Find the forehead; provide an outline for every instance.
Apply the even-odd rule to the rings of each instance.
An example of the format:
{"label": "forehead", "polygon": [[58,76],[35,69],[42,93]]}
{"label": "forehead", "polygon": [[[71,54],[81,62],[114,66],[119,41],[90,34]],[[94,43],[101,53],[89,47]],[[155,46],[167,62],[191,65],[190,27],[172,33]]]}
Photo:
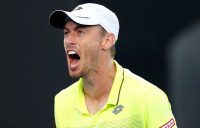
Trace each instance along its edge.
{"label": "forehead", "polygon": [[65,29],[73,29],[79,26],[80,25],[72,21],[69,21],[65,23],[64,28]]}
{"label": "forehead", "polygon": [[66,23],[64,27],[65,28],[81,28],[92,27],[89,25],[82,25],[75,22],[71,20],[67,22]]}
{"label": "forehead", "polygon": [[71,21],[66,22],[65,27],[64,25],[64,30],[76,30],[80,28],[83,29],[94,29],[95,30],[96,29],[101,30],[102,27],[99,25],[82,25],[70,20]]}

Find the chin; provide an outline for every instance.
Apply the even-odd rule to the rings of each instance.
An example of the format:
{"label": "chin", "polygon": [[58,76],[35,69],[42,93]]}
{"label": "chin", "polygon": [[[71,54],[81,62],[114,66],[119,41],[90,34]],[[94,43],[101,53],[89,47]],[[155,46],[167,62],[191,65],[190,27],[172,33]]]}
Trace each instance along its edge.
{"label": "chin", "polygon": [[82,76],[80,74],[74,73],[69,73],[69,76],[72,78],[80,78]]}

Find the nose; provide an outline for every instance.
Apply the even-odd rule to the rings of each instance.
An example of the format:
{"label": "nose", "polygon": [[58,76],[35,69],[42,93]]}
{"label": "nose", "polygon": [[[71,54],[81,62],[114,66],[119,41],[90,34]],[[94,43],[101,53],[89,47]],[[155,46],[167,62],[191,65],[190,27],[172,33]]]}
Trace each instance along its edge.
{"label": "nose", "polygon": [[76,40],[76,36],[75,33],[71,32],[67,34],[68,35],[64,37],[64,44],[67,45],[75,45]]}

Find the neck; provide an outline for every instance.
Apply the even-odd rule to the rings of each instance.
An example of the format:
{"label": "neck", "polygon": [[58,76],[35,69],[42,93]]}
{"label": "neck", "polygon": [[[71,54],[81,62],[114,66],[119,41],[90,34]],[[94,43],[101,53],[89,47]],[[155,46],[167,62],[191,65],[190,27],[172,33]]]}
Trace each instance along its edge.
{"label": "neck", "polygon": [[113,82],[116,70],[115,68],[114,61],[112,60],[108,61],[107,60],[107,64],[104,60],[104,62],[99,64],[95,71],[91,72],[88,76],[83,78],[84,86],[84,90],[85,96],[91,99],[96,100],[101,100],[101,98],[104,98],[105,100],[105,96],[107,98],[111,89]]}

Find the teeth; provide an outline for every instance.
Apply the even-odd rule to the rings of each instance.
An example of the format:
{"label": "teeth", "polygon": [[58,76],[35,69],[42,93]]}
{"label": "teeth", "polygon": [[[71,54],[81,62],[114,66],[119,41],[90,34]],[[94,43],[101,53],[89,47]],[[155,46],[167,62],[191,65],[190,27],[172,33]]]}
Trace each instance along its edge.
{"label": "teeth", "polygon": [[70,51],[69,50],[68,55],[72,55],[77,53],[74,51]]}

